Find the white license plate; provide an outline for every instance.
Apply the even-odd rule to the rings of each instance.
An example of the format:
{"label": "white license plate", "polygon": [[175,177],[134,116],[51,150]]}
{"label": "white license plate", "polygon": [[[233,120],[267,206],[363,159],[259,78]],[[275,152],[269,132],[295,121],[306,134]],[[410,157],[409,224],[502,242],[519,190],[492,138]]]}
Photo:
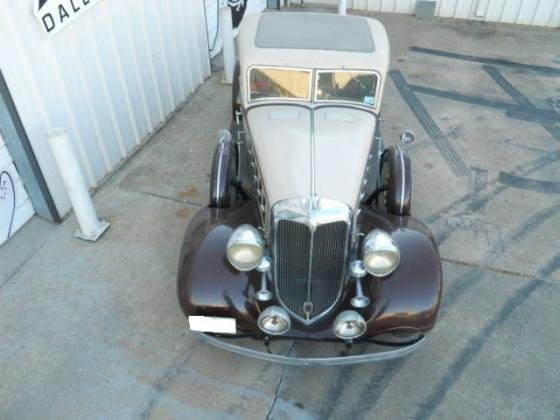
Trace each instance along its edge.
{"label": "white license plate", "polygon": [[204,332],[219,333],[236,334],[236,319],[234,318],[215,317],[197,316],[190,316],[188,317],[190,329],[194,331]]}

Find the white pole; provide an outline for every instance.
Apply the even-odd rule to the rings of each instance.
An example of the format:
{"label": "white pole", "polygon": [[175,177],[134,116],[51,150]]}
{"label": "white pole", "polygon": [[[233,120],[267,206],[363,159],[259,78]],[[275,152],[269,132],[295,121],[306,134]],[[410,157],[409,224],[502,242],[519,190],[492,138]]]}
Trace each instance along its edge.
{"label": "white pole", "polygon": [[104,232],[109,227],[109,223],[103,221],[99,221],[77,160],[68,137],[66,130],[61,128],[57,128],[50,131],[47,136],[49,141],[62,178],[78,221],[80,227],[76,232],[75,236],[90,241],[96,241]]}
{"label": "white pole", "polygon": [[227,6],[220,8],[220,24],[223,47],[224,73],[224,78],[223,82],[232,85],[233,79],[235,59],[234,42],[231,8]]}
{"label": "white pole", "polygon": [[347,4],[347,0],[338,0],[338,14],[342,15],[346,15]]}

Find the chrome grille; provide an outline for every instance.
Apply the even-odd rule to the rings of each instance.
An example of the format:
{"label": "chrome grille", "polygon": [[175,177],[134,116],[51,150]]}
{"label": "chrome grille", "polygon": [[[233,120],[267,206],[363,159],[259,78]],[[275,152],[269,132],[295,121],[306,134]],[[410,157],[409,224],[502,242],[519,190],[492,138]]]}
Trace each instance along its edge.
{"label": "chrome grille", "polygon": [[276,290],[281,302],[291,313],[304,322],[308,323],[325,312],[336,303],[344,280],[350,223],[348,218],[349,210],[344,206],[344,212],[334,217],[331,212],[326,220],[315,220],[321,216],[321,209],[306,217],[294,217],[290,212],[274,213],[274,263]]}

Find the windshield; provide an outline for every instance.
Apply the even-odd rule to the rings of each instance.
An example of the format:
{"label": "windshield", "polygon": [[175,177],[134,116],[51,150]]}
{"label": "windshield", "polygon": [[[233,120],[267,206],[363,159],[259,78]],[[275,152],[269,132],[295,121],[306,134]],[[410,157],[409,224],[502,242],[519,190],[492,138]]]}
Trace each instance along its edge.
{"label": "windshield", "polygon": [[378,81],[378,75],[372,72],[344,70],[338,71],[317,71],[316,82],[315,101],[337,101],[354,102],[366,106],[375,107],[376,103],[376,93]]}
{"label": "windshield", "polygon": [[252,68],[250,72],[250,100],[268,98],[300,99],[305,100],[310,100],[311,87],[311,70],[302,70],[258,67],[260,68]]}
{"label": "windshield", "polygon": [[277,98],[281,99],[310,101],[312,96],[316,102],[333,101],[350,102],[374,108],[376,104],[376,95],[379,81],[377,73],[370,71],[344,70],[316,70],[315,75],[315,90],[313,96],[311,91],[313,74],[312,70],[264,67],[255,67],[250,69],[249,100],[268,99]]}

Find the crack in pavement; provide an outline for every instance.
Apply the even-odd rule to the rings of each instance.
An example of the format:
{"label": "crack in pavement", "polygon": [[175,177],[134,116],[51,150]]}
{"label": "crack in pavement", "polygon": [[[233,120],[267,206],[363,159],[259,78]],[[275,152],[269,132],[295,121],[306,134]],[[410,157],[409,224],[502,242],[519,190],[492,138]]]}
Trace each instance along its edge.
{"label": "crack in pavement", "polygon": [[470,262],[459,260],[452,259],[441,257],[441,260],[448,263],[474,268],[481,271],[495,272],[495,273],[531,279],[535,279],[548,282],[556,283],[560,283],[560,279],[551,278],[543,277],[539,277],[538,274],[525,273],[502,269],[495,267],[485,266]]}
{"label": "crack in pavement", "polygon": [[190,200],[185,200],[151,192],[133,189],[126,187],[118,186],[115,188],[122,190],[138,194],[146,195],[157,198],[174,202],[182,204],[186,204],[197,207],[205,207],[202,204],[189,201]]}
{"label": "crack in pavement", "polygon": [[41,249],[49,242],[49,239],[47,239],[31,254],[17,267],[16,267],[14,271],[8,275],[6,279],[1,283],[0,284],[0,289],[3,287],[14,278],[27,263],[38,254]]}
{"label": "crack in pavement", "polygon": [[160,378],[152,387],[151,395],[147,403],[141,411],[140,416],[143,419],[149,419],[151,416],[154,410],[159,404],[164,395],[175,382],[177,378],[182,372],[182,368],[189,362],[193,355],[192,349],[187,347],[182,354],[175,359],[170,365],[169,364]]}
{"label": "crack in pavement", "polygon": [[[282,370],[281,374],[276,386],[274,395],[272,401],[265,418],[267,420],[273,420],[272,413],[280,392],[281,386],[284,381],[287,369],[290,365],[285,365]],[[287,353],[287,356],[290,356],[293,349],[295,345],[295,341],[293,341]]]}

